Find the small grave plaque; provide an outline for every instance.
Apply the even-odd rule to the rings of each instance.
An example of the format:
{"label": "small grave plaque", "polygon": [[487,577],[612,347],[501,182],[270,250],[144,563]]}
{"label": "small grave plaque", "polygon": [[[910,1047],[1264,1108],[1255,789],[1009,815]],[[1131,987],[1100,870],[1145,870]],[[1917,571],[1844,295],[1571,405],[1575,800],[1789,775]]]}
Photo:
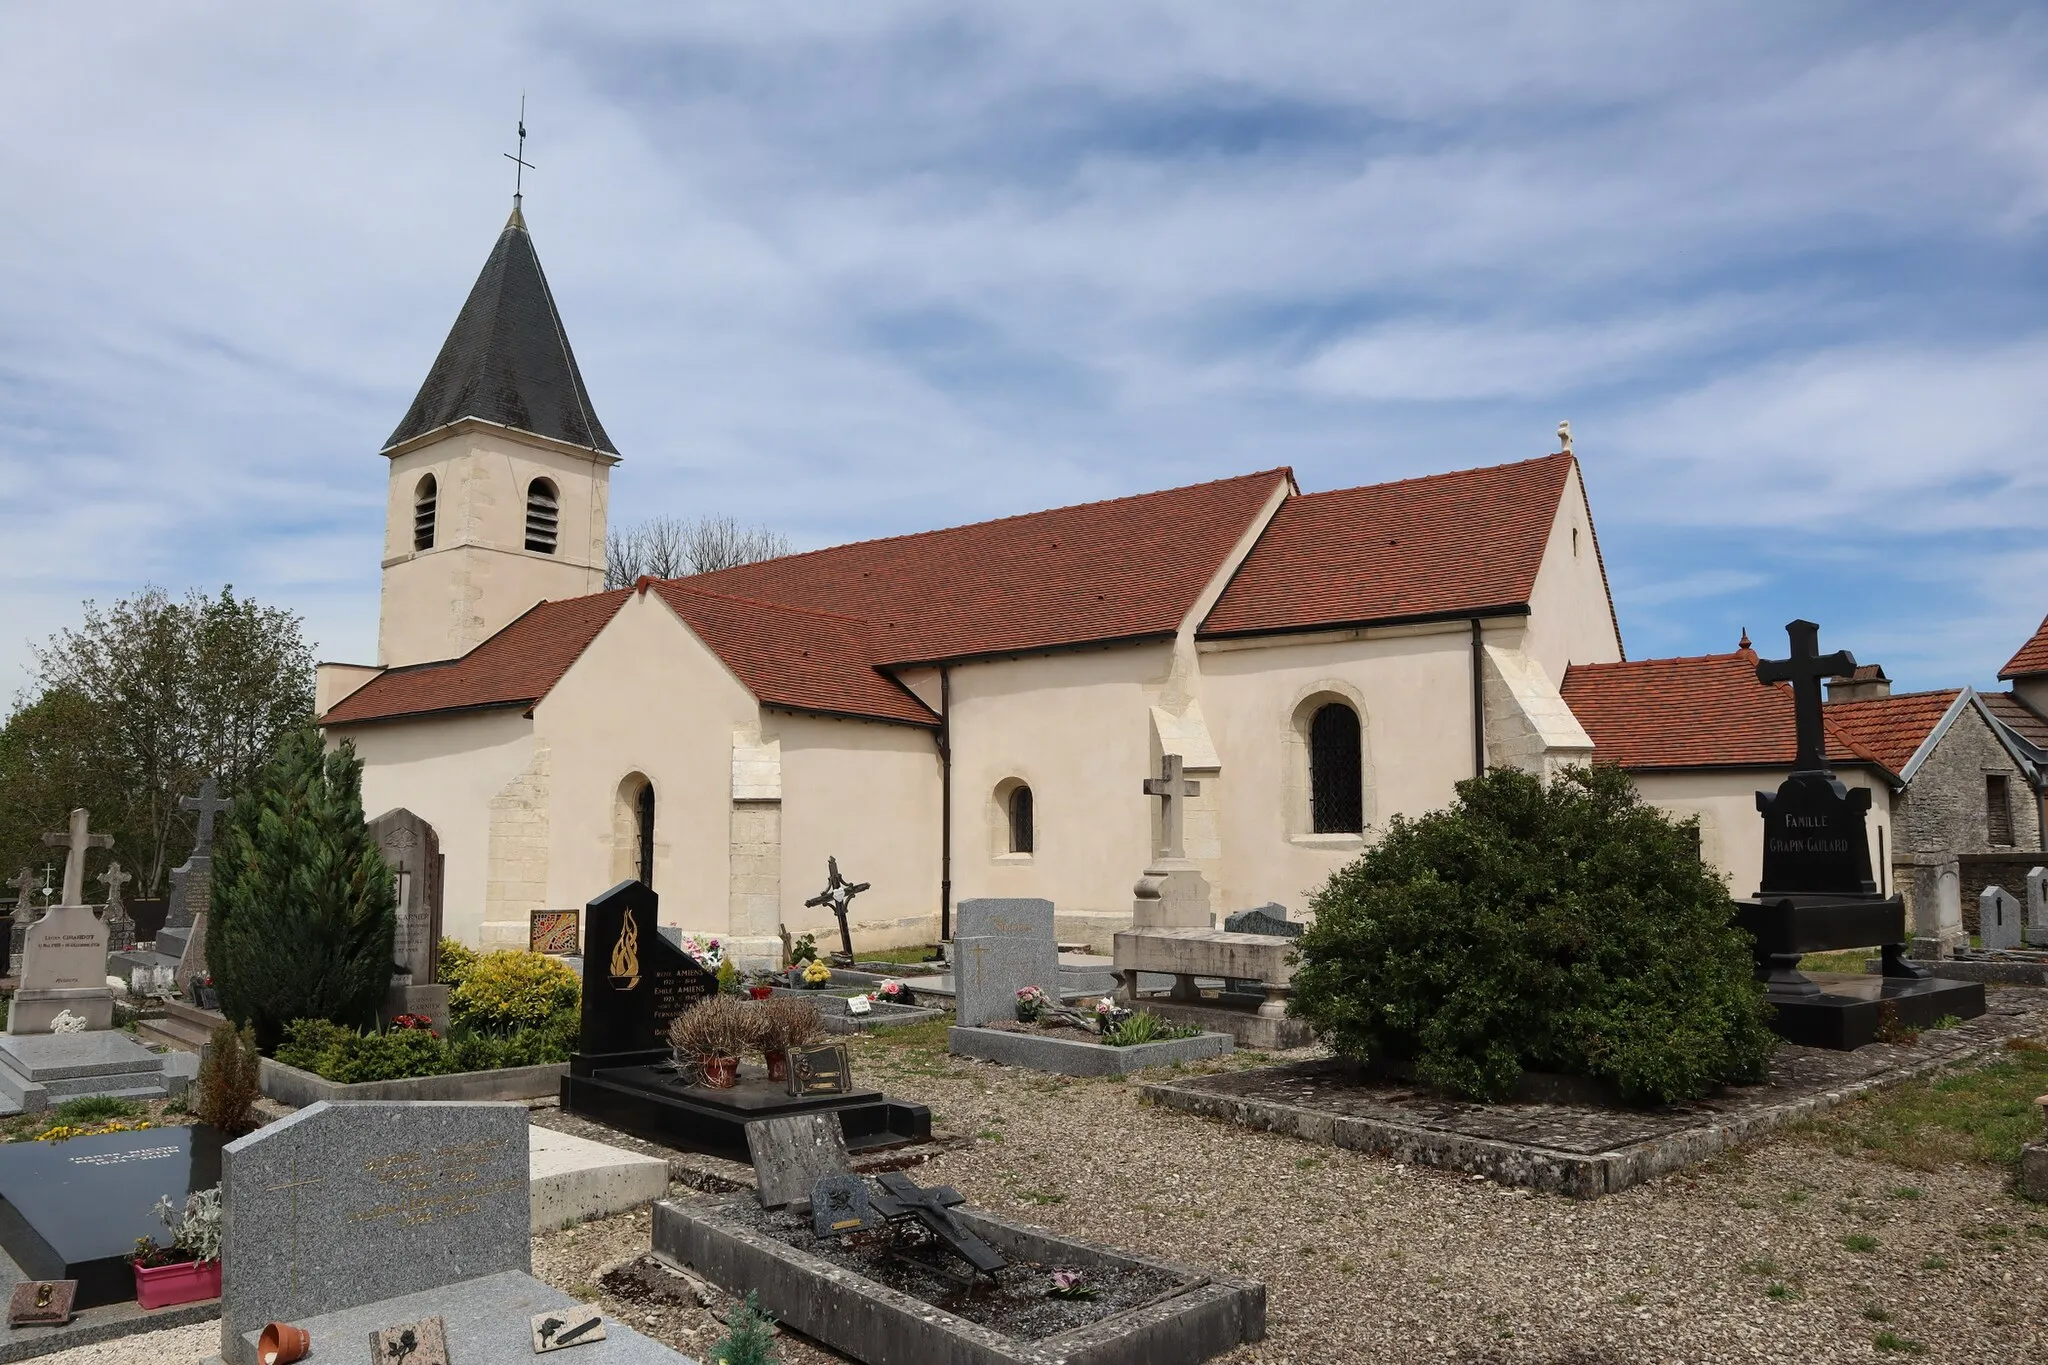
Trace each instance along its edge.
{"label": "small grave plaque", "polygon": [[77,1280],[25,1280],[14,1286],[11,1297],[8,1324],[9,1328],[64,1325],[72,1319]]}
{"label": "small grave plaque", "polygon": [[534,1353],[538,1354],[602,1340],[606,1337],[603,1315],[599,1309],[589,1305],[581,1305],[572,1308],[537,1314],[531,1320]]}
{"label": "small grave plaque", "polygon": [[666,1035],[669,1024],[693,1005],[718,993],[716,977],[656,930],[658,898],[651,889],[636,881],[625,881],[588,904],[579,1050],[585,1056],[667,1050]]}
{"label": "small grave plaque", "polygon": [[872,1013],[872,1004],[866,996],[857,995],[846,999],[846,1011],[849,1015],[858,1016],[864,1016]]}
{"label": "small grave plaque", "polygon": [[836,1113],[824,1112],[752,1121],[744,1128],[750,1156],[756,1175],[757,1197],[763,1207],[776,1208],[809,1194],[816,1181],[825,1176],[847,1174],[848,1166],[842,1126]]}
{"label": "small grave plaque", "polygon": [[530,912],[529,950],[533,952],[556,955],[574,955],[580,952],[580,911],[575,909],[537,910]]}
{"label": "small grave plaque", "polygon": [[409,1323],[370,1332],[371,1365],[449,1365],[444,1318],[433,1316]]}
{"label": "small grave plaque", "polygon": [[825,1176],[814,1183],[811,1195],[814,1235],[818,1237],[838,1236],[881,1227],[884,1221],[873,1212],[866,1182],[856,1174]]}
{"label": "small grave plaque", "polygon": [[850,1093],[853,1089],[849,1049],[845,1042],[793,1049],[787,1055],[790,1094],[798,1096],[833,1095]]}

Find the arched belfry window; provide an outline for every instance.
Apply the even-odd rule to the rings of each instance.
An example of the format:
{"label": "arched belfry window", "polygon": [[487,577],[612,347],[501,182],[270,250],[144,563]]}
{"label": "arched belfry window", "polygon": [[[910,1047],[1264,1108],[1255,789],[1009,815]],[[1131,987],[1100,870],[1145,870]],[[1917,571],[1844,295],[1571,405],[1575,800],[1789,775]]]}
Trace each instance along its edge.
{"label": "arched belfry window", "polygon": [[435,542],[437,506],[437,481],[431,473],[422,477],[416,487],[414,511],[414,551],[424,551],[433,547]]}
{"label": "arched belfry window", "polygon": [[1009,834],[1009,852],[1030,855],[1034,850],[1034,824],[1032,791],[1028,786],[1019,784],[1010,792],[1007,803]]}
{"label": "arched belfry window", "polygon": [[649,782],[643,785],[637,798],[637,843],[636,874],[639,881],[651,888],[654,860],[654,840],[656,801],[653,785]]}
{"label": "arched belfry window", "polygon": [[527,550],[550,554],[556,551],[559,526],[559,499],[556,487],[547,479],[534,479],[528,487],[524,545]]}
{"label": "arched belfry window", "polygon": [[1310,788],[1313,833],[1363,833],[1361,728],[1357,712],[1341,702],[1331,702],[1316,709],[1309,727]]}

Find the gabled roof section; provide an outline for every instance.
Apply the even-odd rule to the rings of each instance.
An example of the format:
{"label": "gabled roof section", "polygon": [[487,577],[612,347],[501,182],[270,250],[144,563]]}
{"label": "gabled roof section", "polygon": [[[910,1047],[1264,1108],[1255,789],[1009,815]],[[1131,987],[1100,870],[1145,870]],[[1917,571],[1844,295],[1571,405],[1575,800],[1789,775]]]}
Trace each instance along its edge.
{"label": "gabled roof section", "polygon": [[521,212],[515,207],[409,410],[387,442],[385,450],[468,417],[614,455],[616,449],[596,417]]}
{"label": "gabled roof section", "polygon": [[1968,693],[1968,688],[1950,688],[1828,703],[1823,712],[1829,727],[1871,754],[1902,779],[1909,780],[1917,769],[1920,751],[1944,731]]}
{"label": "gabled roof section", "polygon": [[645,580],[763,704],[805,712],[887,720],[936,728],[940,718],[894,678],[877,669],[871,661],[890,647],[885,633],[856,618],[702,591],[695,579]]}
{"label": "gabled roof section", "polygon": [[1290,498],[1280,508],[1199,631],[1203,638],[1256,635],[1467,615],[1504,614],[1526,609],[1574,459],[1567,453],[1529,461]]}
{"label": "gabled roof section", "polygon": [[2035,632],[2001,670],[1997,677],[2004,680],[2048,673],[2048,617],[2044,619]]}
{"label": "gabled roof section", "polygon": [[1174,634],[1282,480],[1292,488],[1292,473],[1283,468],[1198,485],[799,554],[700,575],[686,581],[697,591],[854,617],[870,623],[878,665],[899,666]]}
{"label": "gabled roof section", "polygon": [[343,725],[454,711],[533,705],[542,700],[624,603],[630,590],[616,590],[562,601],[540,603],[460,658],[387,670],[350,695],[319,719],[322,725]]}
{"label": "gabled roof section", "polygon": [[[1561,690],[1563,698],[1595,743],[1594,761],[1637,770],[1764,766],[1791,768],[1797,751],[1793,695],[1788,684],[1759,684],[1755,674],[1757,654],[1745,649],[1726,654],[1570,666]],[[1890,768],[1831,722],[1844,703],[1824,708],[1828,756],[1831,763],[1870,763]]]}
{"label": "gabled roof section", "polygon": [[2048,756],[2048,719],[2044,719],[2019,699],[2015,693],[2009,691],[1977,694],[1993,716],[2038,753]]}

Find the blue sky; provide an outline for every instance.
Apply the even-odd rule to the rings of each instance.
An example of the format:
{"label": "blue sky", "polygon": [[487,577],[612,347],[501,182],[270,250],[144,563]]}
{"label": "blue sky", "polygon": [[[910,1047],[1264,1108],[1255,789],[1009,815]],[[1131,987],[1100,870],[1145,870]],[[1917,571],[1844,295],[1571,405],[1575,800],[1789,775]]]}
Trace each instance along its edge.
{"label": "blue sky", "polygon": [[615,514],[728,512],[818,546],[1291,464],[1310,491],[1540,455],[1572,421],[1631,657],[1729,649],[1743,625],[1768,648],[1795,614],[1909,686],[1989,682],[2048,606],[2048,15],[2028,6],[1151,4],[501,4],[12,4],[0,18],[0,700],[22,686],[30,642],[140,584],[237,588],[302,612],[321,658],[373,658],[384,469],[376,452],[408,404],[509,208],[511,130],[522,89],[529,98],[527,214],[599,413],[626,459],[613,478]]}

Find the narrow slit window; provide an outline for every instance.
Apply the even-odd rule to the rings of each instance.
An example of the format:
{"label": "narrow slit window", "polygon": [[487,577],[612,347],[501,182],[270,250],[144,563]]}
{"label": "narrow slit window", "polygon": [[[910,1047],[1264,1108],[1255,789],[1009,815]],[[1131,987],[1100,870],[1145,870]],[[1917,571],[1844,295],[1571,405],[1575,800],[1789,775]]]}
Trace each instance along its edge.
{"label": "narrow slit window", "polygon": [[1320,707],[1312,717],[1309,734],[1312,818],[1314,833],[1362,833],[1362,749],[1359,716],[1350,706],[1334,702]]}
{"label": "narrow slit window", "polygon": [[550,554],[556,552],[559,529],[559,502],[556,487],[546,479],[535,479],[528,488],[524,545],[527,550]]}
{"label": "narrow slit window", "polygon": [[1008,801],[1008,812],[1010,835],[1009,843],[1011,853],[1031,854],[1034,850],[1034,823],[1032,790],[1027,786],[1020,785],[1011,792]]}
{"label": "narrow slit window", "polygon": [[421,551],[432,549],[435,543],[437,507],[437,481],[433,475],[429,474],[422,478],[416,488],[414,515],[414,550]]}
{"label": "narrow slit window", "polygon": [[637,865],[638,879],[651,889],[654,858],[654,840],[656,801],[653,787],[650,781],[642,787],[637,800],[638,848]]}
{"label": "narrow slit window", "polygon": [[2009,778],[2003,774],[1986,774],[1987,829],[1988,840],[1991,845],[2011,847],[2014,843],[2014,823],[2011,803]]}

